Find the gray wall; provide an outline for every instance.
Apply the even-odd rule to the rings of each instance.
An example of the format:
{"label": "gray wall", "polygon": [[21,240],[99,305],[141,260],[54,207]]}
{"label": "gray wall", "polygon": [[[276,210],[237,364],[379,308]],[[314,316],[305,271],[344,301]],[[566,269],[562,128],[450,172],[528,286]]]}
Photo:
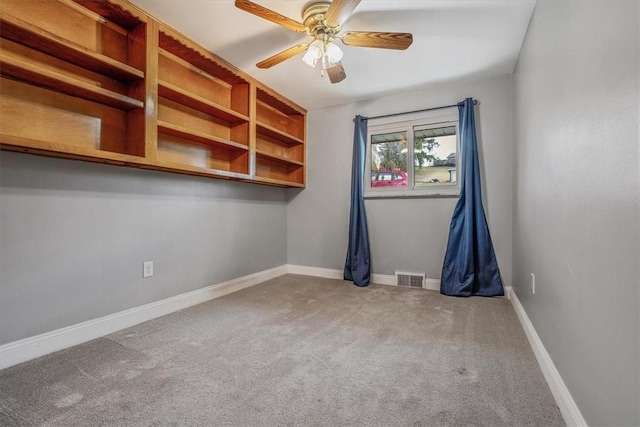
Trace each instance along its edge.
{"label": "gray wall", "polygon": [[[538,1],[516,69],[514,80],[514,124],[516,144],[514,159],[514,228],[513,283],[518,296],[586,420],[591,425],[640,425],[639,362],[639,285],[640,281],[639,148],[640,2],[566,2]],[[536,294],[532,296],[529,285],[530,272],[536,273]]]}
{"label": "gray wall", "polygon": [[[197,289],[259,271],[286,264],[286,195],[283,189],[247,184],[14,153],[0,152],[0,344],[31,336]],[[154,260],[155,273],[152,278],[142,279],[142,262]]]}
{"label": "gray wall", "polygon": [[[338,269],[343,269],[347,245],[352,151],[353,143],[353,117],[357,114],[372,116],[451,104],[472,96],[479,101],[476,114],[486,210],[493,241],[505,286],[510,284],[511,272],[512,136],[511,95],[512,81],[510,75],[491,79],[445,86],[386,97],[375,100],[309,112],[308,131],[308,185],[304,191],[289,190],[288,221],[288,262],[292,264]],[[416,199],[367,199],[366,205],[370,236],[373,273],[394,274],[395,270],[426,273],[428,278],[440,278],[442,264],[448,236],[448,229],[456,198],[420,198]]]}

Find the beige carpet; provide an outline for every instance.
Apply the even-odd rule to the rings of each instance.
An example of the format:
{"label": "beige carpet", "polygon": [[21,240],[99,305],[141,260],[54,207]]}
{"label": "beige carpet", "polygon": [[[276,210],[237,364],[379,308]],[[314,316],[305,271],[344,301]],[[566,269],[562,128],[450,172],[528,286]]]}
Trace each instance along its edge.
{"label": "beige carpet", "polygon": [[382,286],[359,288],[342,281],[289,275],[107,336],[0,372],[0,426],[220,426],[336,426],[345,425],[406,426],[472,425],[485,426],[551,426],[564,424],[510,303],[505,299],[444,297],[433,291]]}

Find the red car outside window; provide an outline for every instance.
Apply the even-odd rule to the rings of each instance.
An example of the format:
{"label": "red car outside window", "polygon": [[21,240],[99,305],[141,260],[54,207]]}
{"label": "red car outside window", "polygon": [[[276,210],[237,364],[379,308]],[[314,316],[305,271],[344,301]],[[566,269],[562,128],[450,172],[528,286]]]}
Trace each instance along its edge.
{"label": "red car outside window", "polygon": [[405,171],[396,170],[398,171],[376,171],[372,172],[371,179],[371,187],[406,187],[408,184],[408,177]]}

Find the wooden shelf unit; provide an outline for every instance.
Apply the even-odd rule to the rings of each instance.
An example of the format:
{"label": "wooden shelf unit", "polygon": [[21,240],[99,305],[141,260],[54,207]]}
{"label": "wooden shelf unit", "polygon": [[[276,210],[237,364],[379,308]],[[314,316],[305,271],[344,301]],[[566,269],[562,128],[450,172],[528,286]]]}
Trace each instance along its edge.
{"label": "wooden shelf unit", "polygon": [[0,148],[70,158],[280,186],[305,187],[305,110],[284,98],[126,0],[1,0],[0,5],[0,122]]}
{"label": "wooden shelf unit", "polygon": [[249,176],[249,86],[249,81],[234,73],[207,51],[166,26],[161,26],[159,37],[158,68],[158,163],[170,162],[210,168]]}
{"label": "wooden shelf unit", "polygon": [[302,109],[284,101],[266,88],[257,87],[256,98],[256,177],[281,182],[304,186],[305,182],[305,113]]}

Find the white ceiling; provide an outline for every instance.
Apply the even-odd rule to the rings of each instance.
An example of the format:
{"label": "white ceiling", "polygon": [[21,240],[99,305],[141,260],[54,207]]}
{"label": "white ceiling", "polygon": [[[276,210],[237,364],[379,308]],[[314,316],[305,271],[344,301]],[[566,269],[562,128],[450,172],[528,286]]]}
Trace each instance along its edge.
{"label": "white ceiling", "polygon": [[[235,8],[233,0],[131,0],[152,15],[186,35],[263,83],[307,109],[315,109],[342,104],[454,81],[492,77],[511,73],[515,65],[534,5],[536,0],[417,0],[405,1],[363,0],[342,29],[348,31],[375,31],[408,32],[413,34],[413,44],[405,51],[353,47],[340,45],[344,52],[343,63],[348,77],[339,84],[331,84],[327,77],[321,78],[319,69],[311,69],[297,56],[267,70],[257,69],[256,63],[294,44],[311,41],[309,36],[288,30],[271,22]],[[301,22],[301,11],[309,0],[257,0],[256,3]]]}

